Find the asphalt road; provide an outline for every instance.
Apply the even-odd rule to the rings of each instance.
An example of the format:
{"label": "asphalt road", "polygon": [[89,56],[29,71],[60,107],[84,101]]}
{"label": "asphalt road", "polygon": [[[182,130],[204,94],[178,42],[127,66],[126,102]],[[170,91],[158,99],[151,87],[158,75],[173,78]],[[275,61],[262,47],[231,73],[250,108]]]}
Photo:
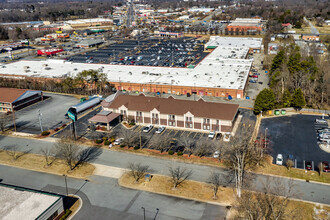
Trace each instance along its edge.
{"label": "asphalt road", "polygon": [[267,136],[269,136],[270,145],[271,149],[271,154],[274,159],[274,164],[277,154],[282,154],[285,160],[289,154],[293,155],[297,162],[297,168],[303,168],[303,161],[314,161],[315,169],[319,163],[323,161],[330,161],[330,154],[320,149],[317,143],[317,133],[316,129],[321,128],[320,125],[316,125],[314,121],[317,118],[321,118],[320,116],[304,115],[291,115],[293,116],[280,117],[263,119],[260,128],[259,132],[264,132],[267,127]]}
{"label": "asphalt road", "polygon": [[[148,165],[153,169],[153,173],[165,175],[169,175],[168,170],[169,166],[181,166],[193,170],[192,180],[207,182],[210,172],[215,171],[225,175],[227,171],[223,169],[214,167],[191,164],[169,160],[127,153],[108,150],[103,150],[102,154],[93,163],[122,168],[127,168],[129,162],[133,161],[141,164]],[[294,180],[295,189],[296,193],[295,198],[321,203],[330,204],[330,191],[328,185],[308,182],[298,180]],[[32,153],[40,153],[40,149],[45,146],[50,147],[54,144],[43,140],[38,140],[0,136],[0,147],[14,145],[18,146],[20,150],[32,149]],[[262,190],[262,183],[266,183],[268,176],[258,174],[250,176],[251,180],[250,189],[258,191]],[[286,183],[288,178],[275,177]]]}
{"label": "asphalt road", "polygon": [[[146,211],[146,220],[153,219],[156,214],[157,207],[159,210],[156,220],[186,219],[195,220],[206,220],[223,219],[226,215],[226,207],[220,206],[172,197],[155,194],[147,192],[128,189],[118,186],[117,179],[93,176],[90,182],[86,182],[83,180],[71,178],[67,178],[68,189],[68,193],[78,195],[83,201],[83,205],[79,212],[75,215],[73,219],[82,220],[96,219],[100,220],[104,219],[119,220],[130,220],[143,219],[143,211],[140,207],[144,207]],[[66,194],[64,177],[60,176],[10,167],[0,165],[0,177],[4,183],[40,190],[51,192],[63,195]]]}

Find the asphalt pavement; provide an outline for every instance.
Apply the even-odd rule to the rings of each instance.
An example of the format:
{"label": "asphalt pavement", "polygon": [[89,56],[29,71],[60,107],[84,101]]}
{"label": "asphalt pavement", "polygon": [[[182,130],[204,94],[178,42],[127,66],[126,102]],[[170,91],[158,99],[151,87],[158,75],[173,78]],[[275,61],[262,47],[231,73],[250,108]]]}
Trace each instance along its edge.
{"label": "asphalt pavement", "polygon": [[317,141],[317,129],[322,129],[321,125],[314,124],[316,118],[321,118],[320,116],[306,115],[293,115],[289,116],[285,116],[270,118],[265,118],[261,121],[261,125],[259,131],[264,134],[266,127],[267,129],[267,139],[269,139],[269,144],[272,152],[270,152],[274,159],[274,164],[277,154],[282,154],[285,161],[290,153],[293,157],[297,160],[297,168],[304,168],[303,161],[314,161],[314,167],[317,168],[318,164],[323,161],[330,161],[330,154],[324,151],[318,146]]}
{"label": "asphalt pavement", "polygon": [[37,134],[41,133],[41,130],[39,116],[39,110],[41,115],[40,117],[43,130],[48,130],[53,129],[62,125],[69,122],[64,116],[68,109],[72,106],[79,103],[78,99],[72,96],[56,94],[52,93],[43,93],[48,98],[43,101],[38,102],[15,112],[16,119],[16,123],[17,131],[26,133]]}
{"label": "asphalt pavement", "polygon": [[[149,165],[154,174],[169,175],[169,166],[181,166],[194,171],[190,179],[206,183],[211,171],[215,171],[223,174],[227,174],[227,170],[220,168],[194,164],[191,164],[177,161],[139,155],[108,150],[103,150],[102,153],[93,163],[122,168],[127,168],[128,164],[132,161],[146,165]],[[330,194],[329,185],[311,182],[307,182],[300,180],[293,180],[295,186],[295,190],[300,193],[295,194],[295,198],[313,202],[330,204]],[[46,140],[40,140],[10,137],[6,136],[0,136],[0,147],[11,145],[15,145],[19,147],[19,150],[31,149],[33,153],[40,153],[40,149],[46,146],[51,147],[54,143],[49,142]],[[262,190],[262,183],[266,183],[269,177],[265,175],[256,174],[256,175],[251,176],[251,183],[249,188],[256,191]],[[287,182],[288,178],[276,177],[275,178],[285,182]]]}
{"label": "asphalt pavement", "polygon": [[[146,220],[154,219],[158,209],[157,220],[187,219],[194,220],[206,220],[223,219],[226,215],[226,207],[204,203],[146,192],[128,189],[119,186],[116,179],[97,176],[92,176],[91,181],[87,182],[84,180],[67,177],[68,193],[78,195],[83,201],[82,207],[79,211],[73,218],[79,220],[101,219],[122,220],[130,220],[143,219],[144,212],[141,206],[145,208]],[[0,165],[0,177],[3,183],[10,184],[40,190],[56,193],[62,195],[66,195],[65,181],[63,176],[50,174],[10,167]]]}

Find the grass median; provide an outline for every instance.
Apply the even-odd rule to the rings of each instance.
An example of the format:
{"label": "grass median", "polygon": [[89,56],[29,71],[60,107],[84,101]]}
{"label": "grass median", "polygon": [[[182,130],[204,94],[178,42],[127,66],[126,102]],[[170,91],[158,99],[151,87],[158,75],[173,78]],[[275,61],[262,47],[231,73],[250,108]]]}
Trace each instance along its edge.
{"label": "grass median", "polygon": [[[330,184],[330,173],[321,172],[321,176],[317,171],[309,171],[305,172],[305,170],[301,169],[292,168],[289,170],[284,166],[274,165],[271,161],[270,157],[260,166],[254,170],[250,170],[251,172],[269,175],[281,176],[286,177],[299,179],[307,181],[312,181]],[[156,157],[164,159],[175,160],[184,162],[189,163],[204,165],[215,166],[219,167],[226,168],[223,162],[215,158],[193,156],[189,156],[185,154],[181,156],[174,155],[170,155],[166,152],[161,153],[157,150],[141,149],[135,150],[131,148],[115,146],[110,149],[125,152],[129,152],[142,155]]]}
{"label": "grass median", "polygon": [[[142,179],[136,183],[134,178],[126,171],[118,181],[121,186],[128,188],[145,191],[151,192],[159,194],[194,200],[204,202],[217,203],[221,205],[233,207],[230,211],[227,216],[228,219],[236,219],[238,213],[236,209],[237,203],[236,197],[236,193],[235,189],[228,187],[220,187],[217,195],[217,199],[213,199],[213,191],[210,184],[195,181],[187,180],[174,191],[172,188],[171,178],[167,176],[153,175],[150,181],[146,181]],[[326,216],[330,211],[330,207],[319,206],[311,203],[305,202],[300,201],[290,200],[287,207],[287,212],[289,213],[292,211],[299,210],[299,215],[305,217],[302,219],[314,219],[313,217],[317,216],[319,217]],[[327,219],[325,218],[319,218],[322,219]]]}
{"label": "grass median", "polygon": [[[93,165],[86,163],[80,165],[71,171],[62,159],[57,159],[49,166],[46,165],[45,157],[40,155],[27,153],[21,156],[15,160],[9,155],[7,151],[0,151],[0,164],[31,170],[48,173],[60,175],[66,174],[68,176],[77,178],[86,179],[93,174],[95,168]],[[51,160],[54,158],[50,158]]]}

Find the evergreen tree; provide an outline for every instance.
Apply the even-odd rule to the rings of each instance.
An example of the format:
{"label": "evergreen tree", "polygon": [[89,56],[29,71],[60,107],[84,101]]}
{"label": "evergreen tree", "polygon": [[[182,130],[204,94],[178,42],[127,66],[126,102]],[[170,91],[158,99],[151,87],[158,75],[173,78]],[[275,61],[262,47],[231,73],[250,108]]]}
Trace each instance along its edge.
{"label": "evergreen tree", "polygon": [[284,107],[289,107],[291,106],[292,98],[291,94],[289,90],[285,90],[282,98],[282,103]]}
{"label": "evergreen tree", "polygon": [[275,104],[275,96],[274,92],[270,89],[263,89],[258,95],[255,101],[254,108],[254,113],[257,114],[258,114],[262,111],[269,110],[273,109],[273,108]]}
{"label": "evergreen tree", "polygon": [[274,57],[271,67],[271,73],[273,72],[280,67],[284,60],[284,54],[285,56],[284,50],[280,50],[282,51],[279,51],[277,55]]}
{"label": "evergreen tree", "polygon": [[301,108],[305,106],[306,104],[303,92],[301,92],[303,91],[299,88],[295,90],[293,95],[292,102],[292,106],[296,108]]}

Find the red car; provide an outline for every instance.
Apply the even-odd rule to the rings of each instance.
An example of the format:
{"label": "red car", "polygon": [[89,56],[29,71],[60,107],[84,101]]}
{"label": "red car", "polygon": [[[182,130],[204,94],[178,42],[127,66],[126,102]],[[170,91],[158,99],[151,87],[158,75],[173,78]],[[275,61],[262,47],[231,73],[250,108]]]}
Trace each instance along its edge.
{"label": "red car", "polygon": [[329,163],[330,162],[324,161],[322,163],[323,168],[323,172],[330,172]]}
{"label": "red car", "polygon": [[310,161],[305,161],[305,169],[308,170],[312,170],[312,162]]}
{"label": "red car", "polygon": [[258,78],[258,75],[253,75],[250,77],[257,78]]}

